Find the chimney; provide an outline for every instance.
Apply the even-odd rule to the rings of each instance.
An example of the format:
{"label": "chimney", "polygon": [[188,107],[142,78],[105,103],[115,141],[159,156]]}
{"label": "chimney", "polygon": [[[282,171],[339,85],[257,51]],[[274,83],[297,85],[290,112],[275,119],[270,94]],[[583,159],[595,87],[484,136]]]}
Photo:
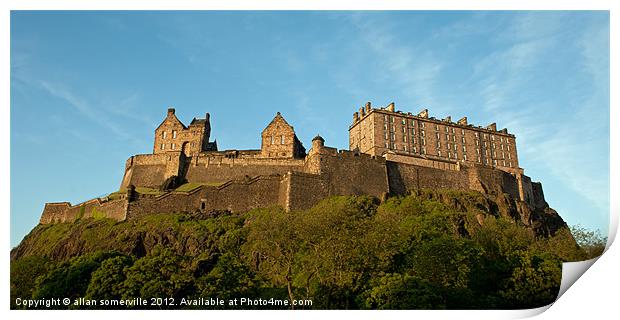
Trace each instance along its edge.
{"label": "chimney", "polygon": [[360,108],[359,111],[360,117],[366,116],[365,115],[365,113],[364,108]]}
{"label": "chimney", "polygon": [[387,107],[388,110],[392,112],[395,112],[395,106],[394,102],[391,102]]}
{"label": "chimney", "polygon": [[489,125],[486,128],[486,129],[494,131],[497,131],[497,128],[496,123],[493,123]]}
{"label": "chimney", "polygon": [[460,125],[466,125],[468,124],[467,119],[467,117],[464,117],[460,119],[456,122]]}
{"label": "chimney", "polygon": [[208,123],[210,120],[210,113],[207,112],[205,116],[205,119]]}
{"label": "chimney", "polygon": [[173,108],[168,108],[167,112],[167,116],[170,116],[175,114],[175,109]]}
{"label": "chimney", "polygon": [[448,116],[443,120],[447,122],[453,122],[451,120],[451,116]]}
{"label": "chimney", "polygon": [[371,109],[371,102],[367,102],[365,105],[366,113],[370,113]]}
{"label": "chimney", "polygon": [[358,112],[354,112],[353,117],[354,123],[358,121],[359,120],[359,116]]}
{"label": "chimney", "polygon": [[421,111],[418,115],[419,117],[428,118],[428,109],[425,109]]}

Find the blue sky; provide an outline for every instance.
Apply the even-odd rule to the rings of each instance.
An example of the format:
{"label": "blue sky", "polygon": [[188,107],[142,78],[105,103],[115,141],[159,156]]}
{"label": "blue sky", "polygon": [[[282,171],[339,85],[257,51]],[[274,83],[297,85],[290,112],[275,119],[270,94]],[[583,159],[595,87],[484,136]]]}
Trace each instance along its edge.
{"label": "blue sky", "polygon": [[11,245],[15,246],[37,224],[45,202],[69,201],[75,203],[118,190],[126,159],[133,154],[151,153],[153,133],[169,106],[174,106],[182,122],[211,112],[212,134],[221,149],[258,149],[260,132],[279,110],[308,149],[311,138],[319,132],[330,146],[345,149],[348,145],[347,129],[354,111],[368,101],[378,106],[394,101],[398,110],[417,112],[426,107],[435,118],[467,116],[471,124],[484,125],[493,122],[515,134],[521,165],[533,180],[542,182],[547,201],[571,225],[578,224],[607,233],[609,220],[609,21],[608,12],[488,12],[345,12],[11,12]]}

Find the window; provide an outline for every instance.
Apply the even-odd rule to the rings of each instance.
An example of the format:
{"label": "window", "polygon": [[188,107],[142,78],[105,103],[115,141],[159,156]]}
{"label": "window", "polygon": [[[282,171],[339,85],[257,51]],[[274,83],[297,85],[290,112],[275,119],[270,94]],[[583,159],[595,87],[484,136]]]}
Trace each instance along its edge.
{"label": "window", "polygon": [[503,137],[500,137],[500,142],[503,142]]}
{"label": "window", "polygon": [[461,139],[463,144],[465,144],[465,137],[461,137],[463,138]]}
{"label": "window", "polygon": [[479,136],[478,132],[475,132],[475,137],[478,138],[479,138]]}
{"label": "window", "polygon": [[458,159],[458,154],[456,151],[454,154],[454,158],[457,159]]}
{"label": "window", "polygon": [[425,137],[425,132],[423,129],[421,132],[421,136],[424,137]]}
{"label": "window", "polygon": [[438,150],[438,156],[441,156],[441,152],[442,151]]}
{"label": "window", "polygon": [[478,149],[476,149],[476,153],[479,155],[480,154],[480,150]]}
{"label": "window", "polygon": [[394,141],[395,139],[395,134],[393,133],[391,133],[391,140]]}
{"label": "window", "polygon": [[388,121],[388,116],[386,115],[384,115],[384,122],[387,123]]}
{"label": "window", "polygon": [[505,155],[503,151],[502,154],[502,158],[505,158]]}
{"label": "window", "polygon": [[495,140],[493,135],[491,135],[491,140],[494,141]]}
{"label": "window", "polygon": [[481,159],[478,155],[477,162],[480,163],[481,161]]}
{"label": "window", "polygon": [[404,145],[403,148],[404,151],[407,152],[407,145]]}
{"label": "window", "polygon": [[505,160],[503,160],[503,161],[503,165],[505,168],[506,164]]}
{"label": "window", "polygon": [[175,139],[176,139],[177,135],[177,131],[175,130],[173,130],[172,133],[172,138]]}
{"label": "window", "polygon": [[407,142],[407,135],[403,135],[403,142]]}
{"label": "window", "polygon": [[422,147],[422,154],[426,154],[426,148],[424,147]]}
{"label": "window", "polygon": [[172,143],[171,145],[171,149],[174,150],[176,146],[175,143]]}
{"label": "window", "polygon": [[403,134],[406,134],[406,128],[404,125],[402,128]]}
{"label": "window", "polygon": [[501,150],[504,150],[504,146],[505,145],[501,144]]}
{"label": "window", "polygon": [[508,158],[510,161],[511,157],[511,155],[509,152],[508,154]]}
{"label": "window", "polygon": [[453,135],[455,133],[455,129],[453,128],[451,130]]}
{"label": "window", "polygon": [[462,146],[463,152],[464,153],[466,153],[466,146],[464,145]]}
{"label": "window", "polygon": [[457,145],[456,144],[453,145],[454,147],[455,152],[457,149]]}
{"label": "window", "polygon": [[439,127],[440,126],[436,125],[436,130],[439,131]]}
{"label": "window", "polygon": [[445,130],[447,134],[449,131],[449,129],[446,125]]}
{"label": "window", "polygon": [[476,144],[476,146],[479,146],[479,140],[475,140]]}
{"label": "window", "polygon": [[507,145],[507,150],[510,151],[510,145]]}
{"label": "window", "polygon": [[453,134],[452,139],[455,143],[456,139],[456,138]]}
{"label": "window", "polygon": [[270,144],[273,145],[274,143],[274,136],[271,136],[270,139]]}
{"label": "window", "polygon": [[436,139],[439,140],[440,138],[440,137],[439,133],[436,133]]}
{"label": "window", "polygon": [[385,148],[388,148],[388,143],[386,140],[385,144]]}
{"label": "window", "polygon": [[165,130],[163,133],[162,131],[162,138],[165,139],[166,139],[167,133]]}
{"label": "window", "polygon": [[394,123],[394,117],[391,116],[390,119],[391,122]]}
{"label": "window", "polygon": [[415,126],[415,120],[411,120],[411,126]]}
{"label": "window", "polygon": [[162,150],[165,150],[165,145],[163,142],[160,146],[161,151]]}
{"label": "window", "polygon": [[388,140],[388,135],[387,131],[384,132],[385,140]]}
{"label": "window", "polygon": [[494,166],[497,166],[497,160],[493,160]]}
{"label": "window", "polygon": [[463,154],[464,160],[467,161],[467,155],[465,154]]}
{"label": "window", "polygon": [[422,138],[422,143],[425,147],[426,144],[425,143],[425,138]]}
{"label": "window", "polygon": [[281,135],[281,144],[285,144],[285,139],[284,135]]}
{"label": "window", "polygon": [[512,162],[509,162],[509,166],[512,167]]}
{"label": "window", "polygon": [[441,148],[441,145],[440,141],[437,141],[437,148]]}
{"label": "window", "polygon": [[412,152],[417,153],[417,149],[414,145],[413,150],[414,151]]}
{"label": "window", "polygon": [[421,124],[422,129],[423,128],[425,128],[425,124],[423,121]]}
{"label": "window", "polygon": [[411,134],[414,135],[415,135],[415,130],[413,127],[411,130]]}
{"label": "window", "polygon": [[461,132],[462,135],[464,135],[464,129],[462,129]]}
{"label": "window", "polygon": [[402,125],[406,125],[406,121],[403,117],[402,120]]}

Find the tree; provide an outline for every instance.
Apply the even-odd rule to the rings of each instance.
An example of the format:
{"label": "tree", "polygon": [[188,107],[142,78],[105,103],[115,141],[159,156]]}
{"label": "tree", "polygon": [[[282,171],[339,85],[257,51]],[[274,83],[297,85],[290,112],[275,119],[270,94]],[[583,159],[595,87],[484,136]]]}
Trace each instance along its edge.
{"label": "tree", "polygon": [[147,299],[154,298],[179,298],[189,296],[193,293],[193,277],[187,265],[187,258],[177,255],[170,249],[157,245],[153,249],[149,254],[139,259],[130,267],[126,269],[126,278],[123,285],[123,299],[129,299],[140,297]]}
{"label": "tree", "polygon": [[125,270],[133,264],[134,260],[133,258],[129,256],[120,255],[103,261],[98,269],[92,273],[91,280],[87,289],[85,297],[87,299],[120,299],[123,295],[125,289],[124,286],[124,282],[126,279],[126,275]]}

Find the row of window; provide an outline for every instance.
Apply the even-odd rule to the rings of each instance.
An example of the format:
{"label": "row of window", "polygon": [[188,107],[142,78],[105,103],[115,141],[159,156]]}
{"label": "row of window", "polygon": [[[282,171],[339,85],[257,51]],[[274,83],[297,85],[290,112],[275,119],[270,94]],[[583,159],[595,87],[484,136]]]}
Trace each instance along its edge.
{"label": "row of window", "polygon": [[[271,145],[275,144],[275,142],[277,138],[274,136],[270,136],[270,143]],[[279,141],[280,139],[280,144],[285,144],[285,136],[283,135],[281,135]]]}
{"label": "row of window", "polygon": [[[172,139],[176,139],[177,137],[177,132],[176,130],[172,130]],[[165,139],[167,138],[167,131],[163,131],[161,135],[162,138]]]}
{"label": "row of window", "polygon": [[[165,143],[161,143],[160,148],[160,150],[166,150],[166,145]],[[175,143],[171,143],[170,146],[170,150],[174,150],[176,149],[176,145]]]}
{"label": "row of window", "polygon": [[[451,132],[453,134],[457,133],[454,127],[444,126],[445,131],[446,135]],[[406,126],[407,122],[405,118],[401,118],[402,126],[402,130],[405,134],[407,129]],[[384,114],[384,130],[387,131],[388,129],[388,116]],[[392,133],[396,131],[394,123],[394,117],[390,117],[390,122],[392,123],[391,128]],[[502,144],[504,141],[508,144],[510,139],[499,136],[499,139]],[[482,136],[484,140],[489,139],[489,134],[484,133]],[[437,124],[435,124],[435,130],[440,132],[440,126]],[[474,132],[476,138],[479,140],[480,136],[479,132]],[[420,127],[425,129],[425,123],[420,121]],[[412,127],[415,127],[415,119],[410,121]],[[464,129],[461,129],[461,133],[463,140],[465,133]],[[491,140],[494,141],[496,136],[491,134],[490,137]],[[411,127],[412,134],[413,136],[415,133],[415,129]],[[423,136],[423,129],[422,134]]]}

